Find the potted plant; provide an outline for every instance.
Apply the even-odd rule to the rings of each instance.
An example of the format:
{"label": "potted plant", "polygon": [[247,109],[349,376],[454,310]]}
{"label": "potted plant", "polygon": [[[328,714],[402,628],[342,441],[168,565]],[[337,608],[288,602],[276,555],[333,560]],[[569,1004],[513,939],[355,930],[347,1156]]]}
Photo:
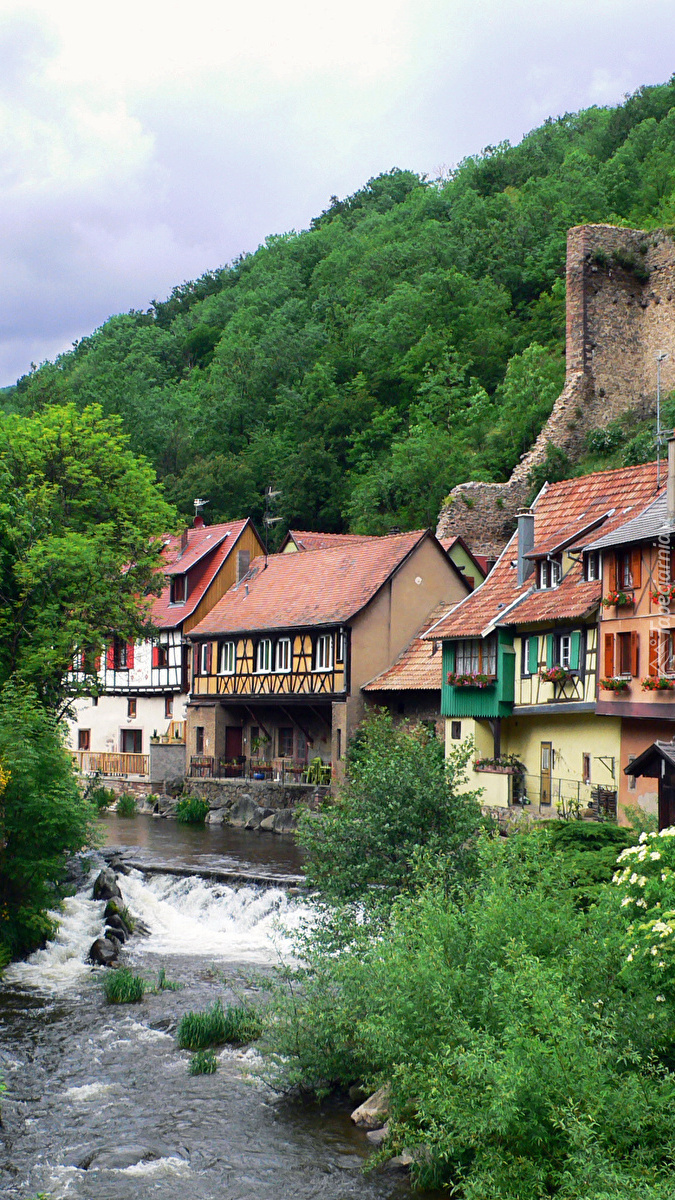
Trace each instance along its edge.
{"label": "potted plant", "polygon": [[555,665],[539,672],[541,681],[557,684],[562,684],[571,681],[574,676],[573,672],[569,669],[563,668],[559,665]]}
{"label": "potted plant", "polygon": [[612,677],[605,679],[600,679],[600,687],[604,690],[608,690],[616,694],[628,692],[630,680],[622,677]]}
{"label": "potted plant", "polygon": [[602,603],[604,607],[623,607],[633,604],[633,594],[615,589],[609,592],[607,596],[603,598]]}
{"label": "potted plant", "polygon": [[671,604],[675,599],[675,582],[671,582],[651,592],[651,598],[654,603],[666,603]]}
{"label": "potted plant", "polygon": [[469,687],[484,688],[493,684],[495,680],[495,676],[472,672],[464,673],[449,672],[447,679],[449,685],[457,687]]}
{"label": "potted plant", "polygon": [[474,762],[474,769],[478,772],[492,773],[514,775],[524,773],[525,767],[515,755],[511,754],[509,755],[503,755],[493,758],[485,758],[479,759]]}
{"label": "potted plant", "polygon": [[159,744],[160,739],[156,729],[155,729],[152,734],[150,738],[150,742],[155,744]]}
{"label": "potted plant", "polygon": [[664,676],[650,676],[642,679],[642,689],[646,691],[675,691],[675,680]]}

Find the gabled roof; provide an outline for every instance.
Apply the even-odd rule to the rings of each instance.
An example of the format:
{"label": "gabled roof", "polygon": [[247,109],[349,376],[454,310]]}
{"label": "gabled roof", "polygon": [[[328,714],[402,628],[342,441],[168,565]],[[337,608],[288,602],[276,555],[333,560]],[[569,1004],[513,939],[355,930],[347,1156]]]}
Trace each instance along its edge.
{"label": "gabled roof", "polygon": [[672,524],[668,521],[667,498],[666,494],[662,492],[659,496],[647,509],[612,532],[605,533],[587,548],[594,550],[629,544],[644,540],[652,540],[663,534],[672,534],[675,530]]}
{"label": "gabled roof", "polygon": [[313,551],[333,548],[354,543],[361,543],[373,540],[373,535],[342,534],[332,533],[320,533],[309,531],[289,530],[281,548],[282,553],[289,541],[293,541],[299,551]]}
{"label": "gabled roof", "polygon": [[167,575],[188,573],[188,596],[184,604],[170,604],[170,584],[166,585],[159,596],[151,602],[151,618],[155,626],[161,629],[175,628],[194,612],[205,593],[234,547],[250,519],[243,520],[189,529],[187,547],[181,555],[182,539],[180,535],[166,538],[163,554],[164,564],[161,569]]}
{"label": "gabled roof", "polygon": [[[554,553],[563,547],[576,553],[597,544],[600,530],[613,532],[641,513],[654,500],[656,489],[656,463],[648,463],[629,468],[597,473],[548,485],[540,492],[532,507],[535,519],[534,546],[527,559]],[[517,583],[517,537],[515,533],[487,579],[424,636],[428,639],[442,637],[483,637],[496,627],[586,617],[601,601],[600,581],[584,582],[580,562],[573,563],[557,588],[536,590],[534,574],[519,587]]]}
{"label": "gabled roof", "polygon": [[487,561],[485,556],[480,556],[474,555],[467,543],[459,534],[454,536],[439,539],[444,549],[449,556],[454,546],[459,545],[467,555],[475,566],[480,576],[484,579],[487,574]]}
{"label": "gabled roof", "polygon": [[190,636],[196,638],[216,634],[249,632],[341,624],[356,615],[425,539],[435,537],[429,530],[369,539],[366,541],[308,553],[271,555],[266,561],[262,556],[253,561],[245,579],[226,593],[207,616],[191,631]]}
{"label": "gabled roof", "polygon": [[363,686],[362,690],[368,692],[420,690],[436,690],[440,692],[442,683],[442,653],[437,643],[423,640],[423,635],[448,611],[448,605],[441,603],[431,612],[418,633],[390,668],[381,673]]}
{"label": "gabled roof", "polygon": [[649,746],[637,757],[624,768],[624,774],[632,776],[660,777],[662,772],[662,763],[665,762],[670,771],[675,767],[675,741],[668,742],[657,740]]}

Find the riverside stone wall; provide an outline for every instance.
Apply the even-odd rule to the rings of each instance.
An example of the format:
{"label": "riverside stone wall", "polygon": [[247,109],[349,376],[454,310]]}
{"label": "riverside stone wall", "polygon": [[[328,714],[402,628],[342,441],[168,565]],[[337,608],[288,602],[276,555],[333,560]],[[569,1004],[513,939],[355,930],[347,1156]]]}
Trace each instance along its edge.
{"label": "riverside stone wall", "polygon": [[582,453],[588,429],[600,428],[626,411],[654,412],[656,399],[656,354],[664,349],[670,355],[662,364],[662,387],[664,394],[675,388],[675,349],[671,350],[675,333],[675,242],[663,231],[648,232],[605,225],[574,226],[568,233],[566,276],[566,384],[538,438],[505,484],[467,483],[454,488],[438,519],[438,537],[461,534],[476,552],[496,557],[515,528],[515,515],[530,493],[529,476],[534,467],[544,461],[549,442],[574,459]]}
{"label": "riverside stone wall", "polygon": [[314,805],[328,790],[311,784],[284,784],[267,781],[240,779],[201,779],[189,777],[184,780],[184,792],[197,796],[207,801],[212,809],[219,808],[229,809],[241,801],[251,800],[260,807],[278,811],[284,809],[294,808],[299,805]]}

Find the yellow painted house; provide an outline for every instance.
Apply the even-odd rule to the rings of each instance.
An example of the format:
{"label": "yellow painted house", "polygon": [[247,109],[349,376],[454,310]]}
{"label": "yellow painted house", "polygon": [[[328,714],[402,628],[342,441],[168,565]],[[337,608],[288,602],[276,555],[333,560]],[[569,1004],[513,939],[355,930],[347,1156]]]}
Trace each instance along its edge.
{"label": "yellow painted house", "polygon": [[616,814],[621,762],[621,720],[612,710],[597,711],[598,678],[603,668],[598,654],[602,588],[602,559],[592,544],[644,510],[656,495],[655,463],[600,473],[545,486],[529,509],[518,515],[518,528],[485,582],[423,636],[443,643],[442,711],[445,721],[447,749],[471,737],[476,745],[468,787],[483,789],[483,804],[502,808],[521,801],[543,812],[591,807]]}

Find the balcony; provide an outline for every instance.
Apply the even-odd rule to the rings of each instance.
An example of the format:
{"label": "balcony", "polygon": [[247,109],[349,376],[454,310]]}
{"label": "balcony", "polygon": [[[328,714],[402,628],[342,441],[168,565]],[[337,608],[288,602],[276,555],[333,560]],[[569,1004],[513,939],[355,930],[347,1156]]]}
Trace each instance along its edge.
{"label": "balcony", "polygon": [[297,760],[280,758],[271,760],[247,759],[243,756],[236,760],[203,755],[191,755],[189,766],[189,776],[199,778],[228,778],[249,779],[282,783],[300,783],[330,786],[332,775],[332,764],[320,762],[315,759],[309,764]]}
{"label": "balcony", "polygon": [[149,775],[149,756],[145,754],[83,751],[79,750],[71,753],[79,772],[84,775],[91,774],[100,774],[108,777],[145,776]]}

